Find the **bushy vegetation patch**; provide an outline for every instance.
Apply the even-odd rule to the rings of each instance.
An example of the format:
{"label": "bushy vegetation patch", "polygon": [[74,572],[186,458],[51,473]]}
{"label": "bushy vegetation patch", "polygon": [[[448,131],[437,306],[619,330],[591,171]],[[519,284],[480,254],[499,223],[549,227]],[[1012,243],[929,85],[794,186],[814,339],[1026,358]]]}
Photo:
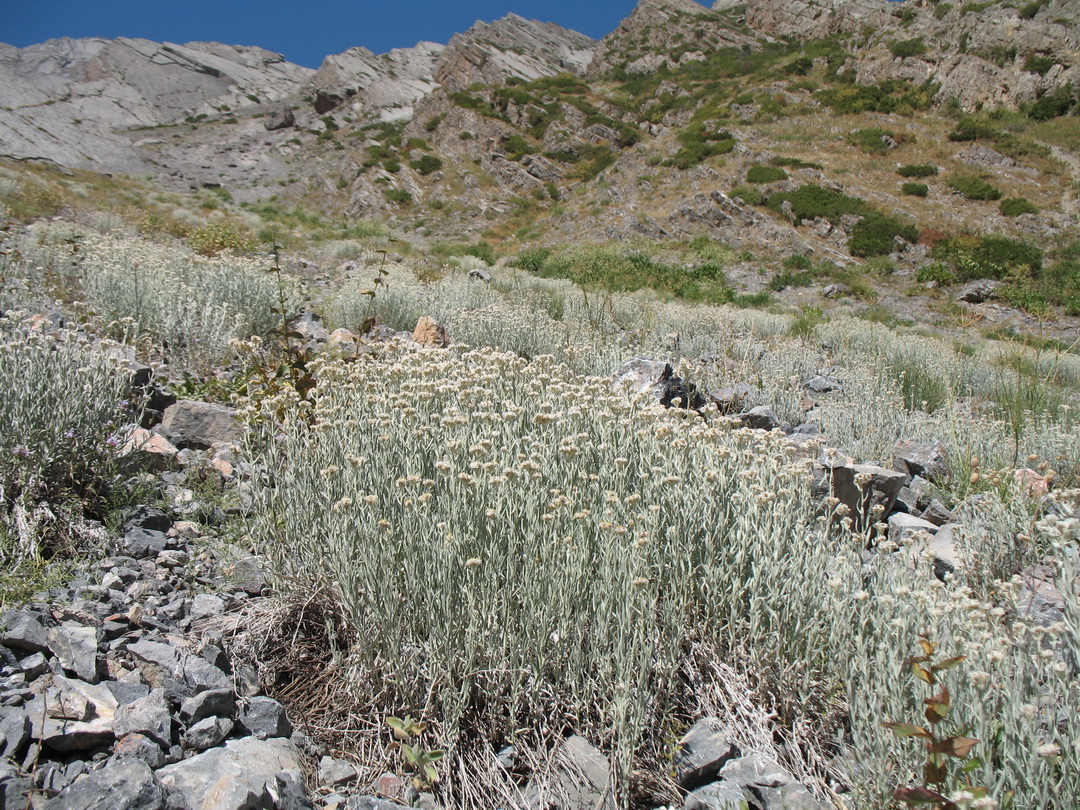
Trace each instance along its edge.
{"label": "bushy vegetation patch", "polygon": [[1039,248],[1022,241],[1000,236],[989,236],[975,237],[965,236],[941,240],[933,246],[932,257],[947,262],[952,266],[958,280],[964,281],[981,278],[1001,279],[1010,274],[1019,273],[1031,278],[1043,268],[1043,252]]}
{"label": "bushy vegetation patch", "polygon": [[922,178],[934,176],[938,174],[939,170],[937,166],[930,164],[908,164],[897,169],[897,174],[902,177],[909,178]]}
{"label": "bushy vegetation patch", "polygon": [[747,170],[746,177],[747,182],[760,184],[780,181],[789,178],[786,172],[781,167],[762,165],[754,165]]}
{"label": "bushy vegetation patch", "polygon": [[923,197],[924,198],[928,196],[929,188],[927,184],[909,182],[902,184],[901,189],[902,193],[909,196]]}
{"label": "bushy vegetation patch", "polygon": [[918,228],[914,225],[876,211],[870,211],[852,229],[848,243],[848,248],[852,255],[866,257],[885,255],[897,250],[897,237],[909,243],[917,243],[919,236]]}
{"label": "bushy vegetation patch", "polygon": [[927,47],[922,36],[905,40],[895,41],[889,44],[889,49],[893,56],[899,58],[904,58],[921,56],[927,52]]}
{"label": "bushy vegetation patch", "polygon": [[819,90],[814,97],[828,106],[835,112],[841,114],[853,114],[865,112],[900,113],[928,109],[931,105],[938,88],[930,82],[917,86],[903,80],[889,80],[876,85],[844,84]]}
{"label": "bushy vegetation patch", "polygon": [[948,185],[967,199],[978,201],[994,201],[1001,198],[1003,192],[978,176],[963,174],[950,177],[947,181]]}
{"label": "bushy vegetation patch", "polygon": [[677,153],[671,158],[671,164],[680,169],[687,169],[710,157],[730,153],[733,149],[737,139],[726,130],[712,128],[702,124],[693,124],[678,134],[677,138],[681,146]]}
{"label": "bushy vegetation patch", "polygon": [[895,133],[878,128],[858,129],[850,134],[850,142],[855,145],[861,150],[870,154],[881,155],[887,154],[890,149],[890,141],[895,142]]}
{"label": "bushy vegetation patch", "polygon": [[762,205],[767,199],[765,193],[758,188],[741,186],[731,189],[730,196],[733,198],[737,197],[743,200],[747,205]]}
{"label": "bushy vegetation patch", "polygon": [[863,199],[849,196],[837,191],[810,184],[801,186],[797,191],[773,194],[769,197],[767,203],[769,207],[777,211],[781,210],[784,202],[789,203],[796,225],[801,225],[804,221],[819,218],[825,219],[837,226],[841,217],[848,214],[863,215],[872,209]]}
{"label": "bushy vegetation patch", "polygon": [[1025,198],[1006,198],[1001,200],[1000,205],[1000,212],[1005,216],[1014,217],[1023,214],[1037,214],[1039,211],[1038,207]]}

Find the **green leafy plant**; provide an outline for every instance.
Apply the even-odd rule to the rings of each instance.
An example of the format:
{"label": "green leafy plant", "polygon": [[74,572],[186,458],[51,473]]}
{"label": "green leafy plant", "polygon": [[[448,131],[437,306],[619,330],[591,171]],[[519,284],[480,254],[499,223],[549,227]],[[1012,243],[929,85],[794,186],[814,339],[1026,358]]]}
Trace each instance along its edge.
{"label": "green leafy plant", "polygon": [[747,182],[752,183],[769,183],[787,179],[788,175],[782,168],[775,166],[762,165],[758,164],[749,168],[746,175]]}
{"label": "green leafy plant", "polygon": [[1000,199],[1002,195],[1001,191],[988,182],[974,175],[957,175],[952,177],[947,181],[948,185],[967,199],[975,201],[994,201]]}
{"label": "green leafy plant", "polygon": [[900,167],[897,171],[897,174],[902,177],[909,178],[923,178],[937,175],[939,170],[937,166],[929,164],[911,164]]}
{"label": "green leafy plant", "polygon": [[[887,722],[882,724],[900,738],[912,737],[925,740],[926,757],[923,767],[923,785],[896,789],[893,795],[896,800],[908,806],[927,806],[935,810],[960,810],[961,806],[942,793],[950,783],[950,760],[965,760],[980,740],[966,736],[961,732],[943,737],[938,734],[937,727],[945,721],[953,708],[948,688],[940,684],[939,673],[952,669],[966,659],[965,655],[936,661],[937,646],[924,636],[918,640],[923,654],[908,658],[904,663],[913,676],[927,685],[930,694],[921,701],[925,707],[923,714],[928,725]],[[986,789],[965,783],[962,788],[975,799],[987,797]],[[981,766],[982,762],[975,757],[959,770],[965,774]]]}
{"label": "green leafy plant", "polygon": [[902,193],[909,196],[923,197],[924,198],[928,196],[929,188],[926,184],[910,182],[902,183],[901,190]]}
{"label": "green leafy plant", "polygon": [[1011,217],[1018,216],[1022,214],[1037,214],[1039,211],[1038,207],[1025,198],[1006,198],[1001,200],[1000,205],[1000,211],[1002,215]]}
{"label": "green leafy plant", "polygon": [[412,780],[415,787],[420,790],[429,788],[439,781],[438,772],[433,765],[444,757],[445,752],[438,749],[428,749],[418,742],[411,742],[426,730],[427,724],[414,720],[410,715],[404,718],[386,717],[386,723],[394,736],[389,748],[398,750],[401,754],[402,763],[406,770],[414,774]]}

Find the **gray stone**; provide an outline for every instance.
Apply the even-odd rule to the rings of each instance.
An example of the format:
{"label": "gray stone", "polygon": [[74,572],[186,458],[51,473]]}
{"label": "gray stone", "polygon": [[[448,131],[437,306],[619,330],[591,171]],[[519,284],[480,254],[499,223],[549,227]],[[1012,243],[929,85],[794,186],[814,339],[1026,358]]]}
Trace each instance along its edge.
{"label": "gray stone", "polygon": [[243,440],[244,428],[235,415],[235,411],[219,405],[191,400],[181,400],[165,409],[161,426],[176,446],[183,448],[208,449],[213,443],[238,443]]}
{"label": "gray stone", "polygon": [[526,791],[524,806],[532,810],[615,810],[616,804],[609,764],[606,758],[584,738],[574,735],[567,739],[555,750],[550,761],[551,767],[545,778],[534,780]]}
{"label": "gray stone", "polygon": [[[36,697],[26,705],[26,710],[32,724],[32,738],[40,741],[52,749],[65,752],[90,749],[113,742],[112,722],[118,704],[111,691],[103,684],[91,684],[54,675],[51,681],[56,692]],[[61,695],[63,704],[75,707],[77,712],[88,716],[84,721],[50,716],[57,713],[62,714],[70,712],[58,706],[50,713],[50,702]]]}
{"label": "gray stone", "polygon": [[821,394],[833,392],[842,389],[841,383],[833,377],[824,375],[817,375],[804,384],[804,388],[813,393]]}
{"label": "gray stone", "polygon": [[275,796],[275,810],[312,810],[313,806],[307,794],[301,772],[281,771],[275,777],[276,789],[272,792]]}
{"label": "gray stone", "polygon": [[286,105],[279,105],[267,111],[263,117],[263,126],[268,132],[291,127],[295,124],[295,117],[291,108]]}
{"label": "gray stone", "polygon": [[253,736],[259,739],[265,739],[279,737],[288,737],[293,731],[286,715],[284,707],[275,699],[263,696],[257,696],[249,699],[239,708],[237,719],[241,727]]}
{"label": "gray stone", "polygon": [[172,744],[172,723],[171,714],[162,689],[154,689],[149,695],[117,708],[113,721],[113,730],[118,738],[133,733],[140,733],[152,739],[166,749]]}
{"label": "gray stone", "polygon": [[150,693],[151,687],[145,684],[119,681],[107,681],[105,684],[113,695],[120,706],[130,703],[145,697]]}
{"label": "gray stone", "polygon": [[223,717],[206,717],[189,728],[183,735],[182,746],[187,749],[201,751],[218,746],[232,731],[235,724],[231,719]]}
{"label": "gray stone", "polygon": [[174,691],[179,696],[186,697],[208,689],[231,689],[231,681],[225,673],[201,657],[164,643],[142,639],[127,647],[128,651],[136,660],[143,676],[151,686]]}
{"label": "gray stone", "polygon": [[897,512],[888,517],[888,540],[901,547],[907,544],[916,532],[924,532],[932,536],[936,534],[939,528],[937,525],[923,519],[908,514]]}
{"label": "gray stone", "polygon": [[895,470],[905,473],[911,478],[918,476],[933,482],[944,482],[949,476],[949,466],[942,446],[939,441],[922,442],[902,439],[897,441],[892,449],[892,465]]}
{"label": "gray stone", "polygon": [[47,803],[46,810],[165,810],[165,796],[149,767],[139,759],[133,758],[111,759],[103,768],[80,777]]}
{"label": "gray stone", "polygon": [[933,499],[927,506],[920,517],[938,526],[942,526],[950,522],[953,516],[953,511],[949,509],[938,499]]}
{"label": "gray stone", "polygon": [[[831,465],[829,475],[832,494],[848,507],[850,515],[858,528],[864,528],[872,505],[882,505],[885,514],[889,514],[896,497],[904,485],[906,478],[905,474],[869,464],[856,465],[844,462]],[[868,484],[864,487],[857,486],[854,479],[861,475],[868,476]]]}
{"label": "gray stone", "polygon": [[236,695],[232,688],[221,688],[202,691],[184,700],[180,708],[180,716],[187,724],[196,723],[206,718],[217,716],[222,717],[231,717],[236,709]]}
{"label": "gray stone", "polygon": [[738,415],[738,419],[747,427],[753,429],[769,431],[780,428],[781,422],[773,410],[766,406],[757,406],[744,413]]}
{"label": "gray stone", "polygon": [[399,810],[409,806],[372,796],[355,796],[348,799],[345,805],[346,810]]}
{"label": "gray stone", "polygon": [[134,507],[126,516],[123,528],[125,532],[133,528],[139,528],[150,531],[167,532],[173,523],[168,515],[160,509],[144,505]]}
{"label": "gray stone", "polygon": [[940,527],[928,547],[930,551],[934,556],[934,574],[939,580],[944,581],[948,575],[953,573],[962,567],[962,562],[953,538],[954,529],[962,528],[955,524],[947,524]]}
{"label": "gray stone", "polygon": [[228,584],[252,596],[261,595],[266,586],[266,580],[260,558],[249,555],[238,559],[226,566],[224,570]]}
{"label": "gray stone", "polygon": [[732,414],[741,409],[745,401],[754,394],[754,389],[746,383],[738,383],[710,391],[709,397],[722,414]]}
{"label": "gray stone", "polygon": [[139,759],[155,770],[166,764],[167,759],[162,747],[158,742],[143,734],[137,733],[130,733],[118,740],[113,749],[113,757],[118,758],[131,757]]}
{"label": "gray stone", "polygon": [[50,629],[48,635],[50,644],[64,671],[90,683],[96,683],[100,680],[97,668],[97,658],[98,646],[101,641],[101,632],[98,628],[86,626],[70,627],[62,626]]}
{"label": "gray stone", "polygon": [[467,274],[469,278],[487,283],[492,281],[492,277],[491,273],[484,269],[477,268],[473,268]]}
{"label": "gray stone", "polygon": [[183,761],[164,767],[157,772],[158,780],[169,796],[171,806],[228,810],[252,810],[274,807],[272,794],[277,787],[277,775],[282,772],[300,773],[302,766],[300,752],[290,740],[278,738],[265,740],[249,737],[227,742],[224,746],[213,748]]}
{"label": "gray stone", "polygon": [[0,637],[0,644],[14,650],[21,650],[32,653],[37,652],[52,654],[47,632],[40,615],[32,611],[20,610],[9,610],[4,613],[0,621],[4,629]]}
{"label": "gray stone", "polygon": [[219,597],[214,595],[202,593],[195,596],[191,603],[190,613],[191,619],[196,620],[221,615],[225,610],[225,602]]}
{"label": "gray stone", "polygon": [[14,708],[0,708],[0,758],[7,757],[15,760],[30,738],[31,722],[24,709]]}
{"label": "gray stone", "polygon": [[123,549],[127,554],[136,559],[156,558],[165,548],[168,542],[168,537],[161,531],[134,526],[126,530],[122,542]]}
{"label": "gray stone", "polygon": [[752,807],[750,795],[740,787],[727,782],[719,782],[704,786],[692,792],[686,796],[683,805],[684,810],[745,810],[745,808]]}
{"label": "gray stone", "polygon": [[343,786],[357,779],[358,771],[352,764],[344,760],[328,756],[324,756],[319,760],[318,775],[319,784],[326,787],[335,788]]}
{"label": "gray stone", "polygon": [[722,729],[720,721],[715,718],[704,718],[695,723],[677,744],[673,762],[674,775],[677,784],[685,790],[691,790],[714,781],[719,770],[726,762],[741,755],[739,748]]}
{"label": "gray stone", "polygon": [[19,660],[19,666],[28,681],[32,681],[49,670],[48,661],[43,653],[38,652]]}
{"label": "gray stone", "polygon": [[27,805],[26,796],[31,791],[32,785],[29,776],[19,771],[17,767],[5,761],[0,761],[0,808],[12,808],[12,810],[23,810]]}
{"label": "gray stone", "polygon": [[970,282],[962,287],[957,293],[957,299],[967,303],[983,303],[994,297],[998,289],[1003,286],[1002,282],[990,279],[978,279]]}

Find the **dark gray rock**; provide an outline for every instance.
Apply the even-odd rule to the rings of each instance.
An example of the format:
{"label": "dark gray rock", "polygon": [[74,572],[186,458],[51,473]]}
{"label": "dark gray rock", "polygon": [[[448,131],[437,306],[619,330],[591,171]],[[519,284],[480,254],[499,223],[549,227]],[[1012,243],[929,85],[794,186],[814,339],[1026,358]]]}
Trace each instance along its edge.
{"label": "dark gray rock", "polygon": [[11,808],[15,810],[22,810],[27,806],[26,797],[31,790],[32,784],[29,776],[7,761],[0,761],[0,808]]}
{"label": "dark gray rock", "polygon": [[133,507],[126,517],[123,526],[125,533],[134,527],[150,531],[166,532],[171,528],[172,522],[168,515],[160,509],[144,505]]}
{"label": "dark gray rock", "polygon": [[261,595],[267,584],[265,575],[263,571],[263,563],[259,557],[248,555],[239,558],[224,567],[226,581],[231,587],[239,589],[252,596]]}
{"label": "dark gray rock", "polygon": [[24,610],[10,610],[5,612],[0,620],[0,624],[4,628],[0,637],[0,644],[10,649],[24,651],[32,653],[38,652],[52,654],[46,628],[42,616],[34,611]]}
{"label": "dark gray rock", "polygon": [[943,526],[951,521],[953,517],[953,510],[948,509],[940,500],[933,498],[922,513],[921,517],[926,520],[939,526]]}
{"label": "dark gray rock", "polygon": [[49,670],[48,661],[44,654],[37,652],[20,660],[18,665],[28,681],[32,681]]}
{"label": "dark gray rock", "polygon": [[276,801],[275,810],[312,810],[313,806],[305,789],[301,774],[288,771],[281,771],[275,776],[276,788]]}
{"label": "dark gray rock", "polygon": [[141,760],[149,767],[155,770],[166,764],[167,758],[160,744],[146,735],[139,733],[129,733],[117,741],[113,749],[113,757],[118,758],[131,757]]}
{"label": "dark gray rock", "polygon": [[709,396],[721,414],[732,414],[741,410],[744,404],[754,393],[754,389],[746,383],[738,383],[710,391]]}
{"label": "dark gray rock", "polygon": [[[91,684],[54,674],[51,687],[44,696],[37,696],[27,704],[26,710],[32,724],[32,738],[57,751],[82,751],[109,744],[114,740],[112,721],[117,704],[110,690],[103,684]],[[86,719],[73,719],[78,715]]]}
{"label": "dark gray rock", "polygon": [[207,717],[192,725],[184,734],[182,740],[182,746],[187,749],[198,751],[203,751],[219,745],[233,731],[234,723],[231,719],[224,717]]}
{"label": "dark gray rock", "polygon": [[[859,530],[865,527],[871,506],[882,505],[885,514],[892,512],[892,505],[908,477],[905,474],[869,464],[856,465],[842,462],[829,467],[829,474],[831,493],[844,505],[848,507],[849,513]],[[858,476],[867,476],[867,483],[863,488],[855,483]]]}
{"label": "dark gray rock", "polygon": [[111,759],[104,767],[80,777],[46,804],[46,810],[165,810],[165,795],[147,764],[135,758]]}
{"label": "dark gray rock", "polygon": [[[121,542],[126,553],[137,559],[156,558],[165,548],[168,543],[168,538],[163,532],[135,526],[127,529]],[[133,587],[139,583],[133,583]]]}
{"label": "dark gray rock", "polygon": [[719,782],[704,786],[692,792],[686,796],[683,806],[684,810],[741,810],[753,806],[751,802],[753,797],[740,787],[726,782]]}
{"label": "dark gray rock", "polygon": [[409,806],[372,796],[355,796],[349,798],[346,805],[346,810],[399,810]]}
{"label": "dark gray rock", "polygon": [[896,442],[892,450],[892,465],[895,470],[905,473],[911,478],[918,476],[933,482],[939,483],[947,480],[950,471],[943,447],[938,441],[924,442],[901,439]]}
{"label": "dark gray rock", "polygon": [[675,374],[670,364],[641,357],[637,357],[622,365],[613,375],[613,380],[617,386],[625,388],[633,394],[645,395],[667,407],[675,407],[697,409],[704,407],[706,401],[693,384],[687,383]]}
{"label": "dark gray rock", "polygon": [[277,787],[277,775],[284,771],[296,775],[302,771],[300,752],[290,740],[278,738],[265,740],[246,737],[206,751],[190,758],[162,768],[156,774],[160,783],[169,796],[170,806],[181,807],[214,808],[218,810],[255,810],[259,808],[273,808],[272,790]]}
{"label": "dark gray rock", "polygon": [[677,744],[673,762],[673,766],[676,783],[685,790],[691,790],[714,781],[719,770],[726,762],[741,755],[739,748],[730,737],[723,731],[721,722],[716,718],[704,718],[694,724]]}
{"label": "dark gray rock", "polygon": [[263,696],[257,696],[249,699],[239,709],[237,719],[241,727],[253,736],[262,740],[278,737],[288,737],[293,731],[286,715],[284,707],[277,701],[272,698]]}
{"label": "dark gray rock", "polygon": [[106,681],[105,684],[116,700],[119,706],[123,706],[145,697],[150,694],[151,687],[145,684],[116,681]]}
{"label": "dark gray rock", "polygon": [[147,696],[118,707],[113,717],[113,731],[118,738],[133,733],[140,733],[152,739],[166,750],[172,743],[172,722],[170,710],[166,701],[164,689],[154,689]]}
{"label": "dark gray rock", "polygon": [[231,687],[231,681],[225,673],[201,657],[164,643],[142,639],[128,646],[127,650],[136,661],[145,680],[154,688],[163,688],[182,699],[208,689],[227,689]]}
{"label": "dark gray rock", "polygon": [[909,543],[915,533],[924,532],[932,536],[936,534],[939,528],[937,525],[918,517],[898,512],[888,517],[888,539],[898,546],[902,547]]}
{"label": "dark gray rock", "polygon": [[0,709],[0,758],[7,757],[14,760],[18,758],[20,753],[30,738],[31,726],[30,718],[22,708],[11,707]]}
{"label": "dark gray rock", "polygon": [[994,297],[999,289],[1003,286],[1003,282],[990,279],[981,279],[972,281],[962,287],[957,293],[957,299],[967,303],[983,303]]}
{"label": "dark gray rock", "polygon": [[217,716],[222,717],[232,717],[236,710],[236,695],[232,688],[222,688],[202,691],[183,701],[180,708],[180,716],[183,721],[189,724],[196,723],[206,718]]}
{"label": "dark gray rock", "polygon": [[744,426],[753,429],[770,431],[781,427],[781,423],[774,411],[766,406],[757,406],[744,413],[739,414],[737,418],[741,421]]}
{"label": "dark gray rock", "polygon": [[101,642],[101,631],[96,627],[87,626],[73,627],[60,626],[49,630],[48,635],[50,644],[62,667],[65,672],[89,683],[97,683],[100,679],[97,666],[98,647]]}
{"label": "dark gray rock", "polygon": [[201,619],[220,615],[225,612],[225,603],[220,597],[211,594],[201,593],[195,596],[190,605],[190,615],[193,620]]}

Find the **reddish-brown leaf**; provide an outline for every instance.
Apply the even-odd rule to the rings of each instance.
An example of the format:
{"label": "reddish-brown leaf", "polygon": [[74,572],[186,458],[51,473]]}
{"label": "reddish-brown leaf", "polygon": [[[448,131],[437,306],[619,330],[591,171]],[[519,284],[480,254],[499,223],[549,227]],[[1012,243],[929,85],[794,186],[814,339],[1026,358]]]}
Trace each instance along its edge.
{"label": "reddish-brown leaf", "polygon": [[919,643],[923,650],[926,656],[933,656],[936,651],[935,645],[926,638],[920,638]]}
{"label": "reddish-brown leaf", "polygon": [[932,753],[945,754],[952,757],[958,758],[962,758],[966,757],[980,740],[964,736],[953,736],[935,743],[928,743],[928,748]]}
{"label": "reddish-brown leaf", "polygon": [[937,683],[936,676],[929,670],[924,667],[919,663],[913,661],[911,668],[914,675],[921,680],[933,685]]}
{"label": "reddish-brown leaf", "polygon": [[947,801],[946,797],[937,792],[924,787],[912,787],[897,789],[894,794],[895,799],[909,805],[918,805],[933,804]]}

